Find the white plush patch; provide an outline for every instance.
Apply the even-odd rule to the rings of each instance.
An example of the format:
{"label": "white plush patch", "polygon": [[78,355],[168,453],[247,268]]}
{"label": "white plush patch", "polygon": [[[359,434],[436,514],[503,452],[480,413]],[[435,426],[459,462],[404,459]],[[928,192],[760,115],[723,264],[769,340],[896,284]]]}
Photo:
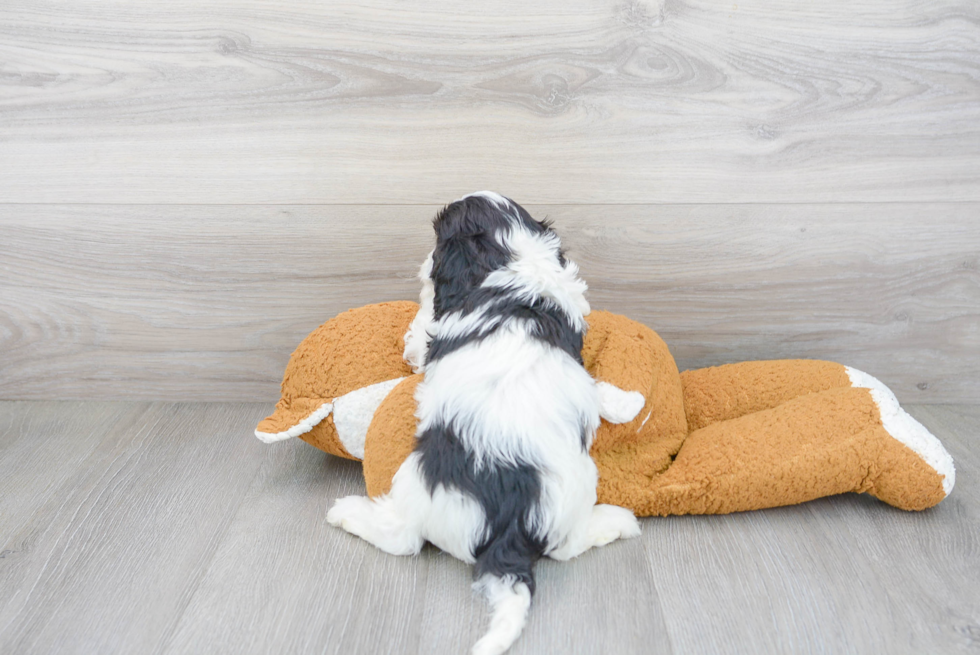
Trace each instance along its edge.
{"label": "white plush patch", "polygon": [[869,389],[872,397],[878,406],[884,428],[892,436],[915,452],[943,478],[944,493],[948,496],[955,483],[955,470],[953,460],[940,441],[915,419],[902,409],[892,391],[879,380],[868,374],[850,367],[845,367],[853,387]]}
{"label": "white plush patch", "polygon": [[600,416],[610,423],[617,424],[627,423],[635,418],[645,405],[645,397],[638,392],[632,391],[628,392],[606,382],[598,381],[597,386]]}
{"label": "white plush patch", "polygon": [[374,384],[351,392],[334,400],[334,422],[339,439],[349,454],[363,460],[366,435],[371,421],[377,409],[385,398],[404,377],[394,379]]}
{"label": "white plush patch", "polygon": [[636,430],[638,434],[649,420],[652,415],[652,410],[651,410],[644,419],[641,423],[640,427]]}
{"label": "white plush patch", "polygon": [[285,431],[277,433],[267,433],[256,430],[254,435],[265,443],[273,443],[287,439],[297,437],[310,431],[330,414],[333,408],[332,403],[325,403],[299,423]]}

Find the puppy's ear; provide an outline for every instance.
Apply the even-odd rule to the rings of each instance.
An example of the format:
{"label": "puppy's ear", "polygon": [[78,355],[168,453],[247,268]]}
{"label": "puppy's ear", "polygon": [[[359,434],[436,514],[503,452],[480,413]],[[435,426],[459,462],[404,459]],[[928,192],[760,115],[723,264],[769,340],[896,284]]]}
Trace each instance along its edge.
{"label": "puppy's ear", "polygon": [[479,288],[489,273],[506,265],[511,255],[499,239],[499,235],[508,225],[506,218],[491,210],[486,202],[476,202],[469,198],[464,198],[445,207],[435,218],[436,247],[433,253],[431,277],[435,287],[434,315],[437,320],[443,315],[460,307],[472,290]]}
{"label": "puppy's ear", "polygon": [[441,242],[460,231],[462,227],[462,222],[465,216],[465,207],[464,200],[458,200],[444,207],[437,214],[433,220],[433,227],[436,235],[437,243]]}
{"label": "puppy's ear", "polygon": [[436,216],[433,223],[438,244],[454,239],[471,239],[485,236],[492,237],[498,232],[511,226],[512,219],[495,205],[480,197],[468,196],[444,207]]}

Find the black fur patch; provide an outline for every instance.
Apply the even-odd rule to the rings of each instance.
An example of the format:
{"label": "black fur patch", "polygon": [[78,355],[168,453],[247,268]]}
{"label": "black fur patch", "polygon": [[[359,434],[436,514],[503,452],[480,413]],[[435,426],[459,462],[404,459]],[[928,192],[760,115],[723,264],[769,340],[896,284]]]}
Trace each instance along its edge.
{"label": "black fur patch", "polygon": [[[430,343],[425,363],[433,362],[468,344],[480,341],[495,332],[507,319],[518,318],[527,320],[533,324],[531,336],[568,353],[580,363],[583,334],[577,330],[558,308],[548,301],[537,299],[531,302],[517,300],[505,289],[481,286],[489,273],[504,267],[512,260],[513,254],[497,240],[496,234],[518,225],[533,234],[544,234],[552,231],[550,223],[535,220],[523,207],[510,200],[506,212],[489,199],[479,196],[471,196],[446,206],[433,221],[438,243],[433,253],[432,280],[435,288],[434,320],[438,321],[447,314],[455,312],[466,315],[483,307],[488,319],[496,319],[466,334],[446,339],[436,338]],[[561,251],[558,257],[561,266],[567,264]]]}
{"label": "black fur patch", "polygon": [[529,465],[508,466],[497,463],[477,469],[472,454],[467,452],[450,426],[437,425],[419,435],[415,450],[420,456],[420,469],[429,493],[433,493],[438,486],[458,490],[474,498],[482,507],[488,522],[483,537],[474,550],[476,561],[474,577],[478,579],[488,573],[497,577],[513,575],[534,593],[533,565],[542,556],[546,546],[544,539],[535,536],[530,526],[531,517],[540,502],[541,484],[539,472]]}
{"label": "black fur patch", "polygon": [[498,330],[509,319],[525,319],[533,325],[530,336],[547,344],[565,351],[579,363],[583,363],[581,352],[583,341],[583,333],[577,330],[557,307],[544,301],[536,300],[530,303],[518,301],[512,298],[507,298],[491,304],[486,308],[487,323],[471,332],[449,338],[434,338],[430,344],[426,359],[427,363],[433,362],[466,345],[481,341]]}
{"label": "black fur patch", "polygon": [[480,196],[471,196],[447,205],[434,219],[437,245],[433,254],[432,279],[435,286],[434,319],[438,320],[447,313],[463,308],[472,292],[479,288],[489,273],[505,266],[513,256],[496,238],[497,233],[513,227],[516,222],[533,234],[542,234],[551,230],[549,226],[532,218],[525,210],[515,203],[509,203],[513,211],[506,213],[491,201]]}

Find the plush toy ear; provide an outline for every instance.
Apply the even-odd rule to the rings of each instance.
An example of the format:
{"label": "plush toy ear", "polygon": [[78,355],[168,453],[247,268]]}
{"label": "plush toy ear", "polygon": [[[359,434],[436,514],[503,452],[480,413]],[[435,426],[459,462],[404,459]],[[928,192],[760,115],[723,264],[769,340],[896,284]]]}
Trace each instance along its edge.
{"label": "plush toy ear", "polygon": [[319,326],[294,351],[287,365],[281,388],[281,398],[274,413],[259,423],[255,435],[266,443],[297,437],[326,452],[355,460],[363,456],[363,439],[374,410],[400,379],[412,373],[402,358],[404,347],[403,336],[419,308],[415,303],[400,301],[366,306],[345,312]]}

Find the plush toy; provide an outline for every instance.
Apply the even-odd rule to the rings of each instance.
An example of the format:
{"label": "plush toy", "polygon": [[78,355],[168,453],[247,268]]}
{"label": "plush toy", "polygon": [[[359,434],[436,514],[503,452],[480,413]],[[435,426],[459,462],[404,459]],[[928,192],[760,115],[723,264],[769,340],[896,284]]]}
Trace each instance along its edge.
{"label": "plush toy", "polygon": [[[643,404],[623,402],[637,393],[613,395],[604,415],[620,422],[601,421],[591,451],[600,473],[597,501],[630,508],[637,516],[723,513],[787,505],[845,492],[866,492],[895,507],[917,511],[937,504],[949,494],[954,484],[954,462],[938,440],[901,408],[891,391],[872,376],[836,363],[811,360],[757,361],[679,372],[667,346],[654,331],[623,316],[593,310],[582,350],[584,365],[594,378],[626,392],[642,393]],[[259,423],[255,435],[267,443],[297,437],[333,455],[362,460],[368,496],[385,494],[398,467],[413,450],[416,430],[414,390],[421,379],[403,359],[404,336],[419,307],[413,302],[390,302],[347,311],[321,325],[293,352],[282,383],[282,396],[273,414]]]}

